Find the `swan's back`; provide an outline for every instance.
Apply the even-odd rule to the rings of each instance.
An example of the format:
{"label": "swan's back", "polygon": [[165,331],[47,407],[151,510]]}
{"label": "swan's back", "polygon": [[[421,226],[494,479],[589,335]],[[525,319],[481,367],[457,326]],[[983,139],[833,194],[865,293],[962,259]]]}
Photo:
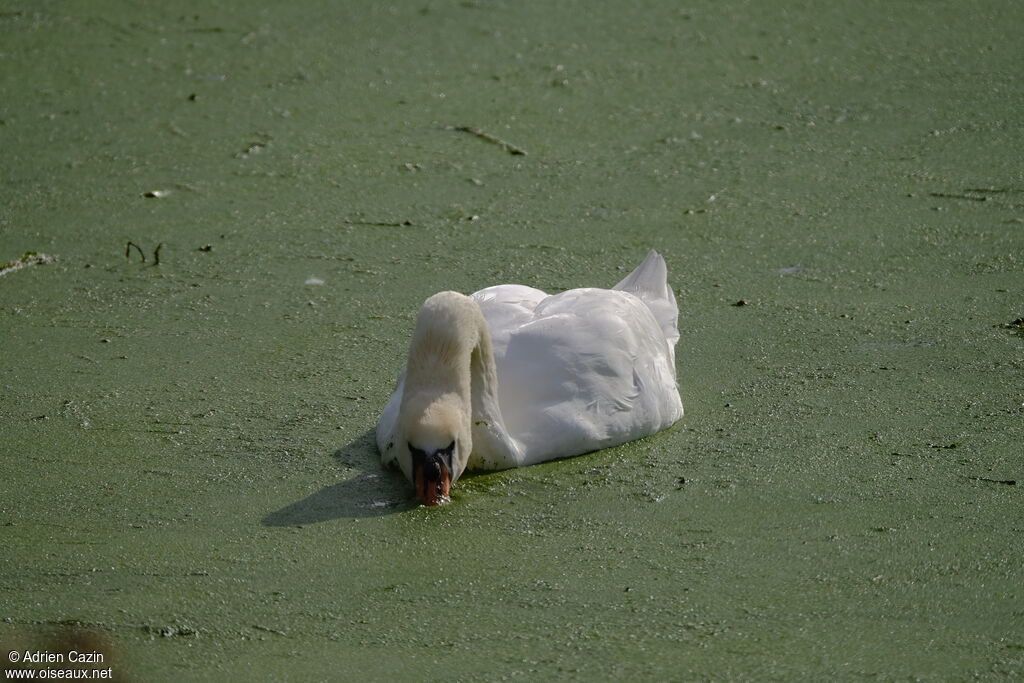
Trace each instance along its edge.
{"label": "swan's back", "polygon": [[667,269],[661,256],[652,251],[642,264],[613,289],[582,288],[548,296],[539,290],[517,285],[502,285],[485,289],[471,295],[480,305],[492,337],[501,410],[509,435],[520,443],[525,465],[613,446],[657,432],[678,420],[684,413],[676,385],[673,347],[678,338],[676,302],[666,281]]}

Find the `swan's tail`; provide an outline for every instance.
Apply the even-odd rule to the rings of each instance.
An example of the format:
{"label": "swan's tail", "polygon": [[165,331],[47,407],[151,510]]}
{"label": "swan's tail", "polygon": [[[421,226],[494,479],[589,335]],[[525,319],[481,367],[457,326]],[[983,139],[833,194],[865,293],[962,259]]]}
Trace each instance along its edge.
{"label": "swan's tail", "polygon": [[667,265],[662,256],[652,249],[642,263],[612,289],[628,292],[643,300],[651,310],[670,344],[673,348],[679,338],[678,324],[678,309],[674,294],[667,281]]}

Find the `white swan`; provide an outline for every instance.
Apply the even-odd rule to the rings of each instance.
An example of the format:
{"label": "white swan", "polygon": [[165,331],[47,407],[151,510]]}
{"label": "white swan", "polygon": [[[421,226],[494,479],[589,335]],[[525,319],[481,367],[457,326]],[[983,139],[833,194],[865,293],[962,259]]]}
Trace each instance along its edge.
{"label": "white swan", "polygon": [[674,347],[678,339],[676,301],[667,281],[666,261],[653,249],[636,269],[612,289],[580,288],[549,296],[540,290],[520,285],[498,285],[467,295],[444,291],[428,298],[419,312],[406,366],[378,422],[376,438],[383,465],[397,465],[414,486],[417,498],[429,506],[448,500],[450,488],[465,470],[493,470],[523,466],[618,445],[668,428],[684,414],[676,383]]}

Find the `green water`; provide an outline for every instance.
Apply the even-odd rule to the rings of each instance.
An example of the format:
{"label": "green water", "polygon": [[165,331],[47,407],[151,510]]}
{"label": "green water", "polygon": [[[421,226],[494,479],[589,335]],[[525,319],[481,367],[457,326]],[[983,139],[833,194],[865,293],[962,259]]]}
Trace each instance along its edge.
{"label": "green water", "polygon": [[[5,648],[45,648],[52,631],[93,631],[108,646],[115,675],[136,680],[651,680],[1000,679],[1024,674],[1024,335],[1010,323],[1024,315],[1024,37],[1024,6],[1016,2],[571,2],[218,3],[0,2],[0,265],[35,251],[58,259],[0,275],[0,636]],[[444,509],[413,508],[402,478],[380,470],[369,433],[401,367],[417,306],[434,291],[516,282],[550,290],[615,284],[652,247],[666,256],[682,312],[678,367],[687,417],[665,433],[599,454],[462,480]],[[521,154],[459,128],[472,127],[527,153]]]}

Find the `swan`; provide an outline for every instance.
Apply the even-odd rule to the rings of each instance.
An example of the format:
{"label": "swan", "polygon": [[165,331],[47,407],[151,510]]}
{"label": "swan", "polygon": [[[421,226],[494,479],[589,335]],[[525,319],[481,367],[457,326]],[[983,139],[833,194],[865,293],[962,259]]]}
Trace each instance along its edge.
{"label": "swan", "polygon": [[451,487],[465,471],[514,468],[611,447],[667,429],[684,414],[676,382],[674,346],[678,340],[676,299],[667,283],[667,267],[662,256],[652,249],[641,264],[612,289],[579,288],[552,295],[524,285],[507,284],[488,287],[468,296],[447,290],[429,297],[418,313],[406,365],[377,423],[376,440],[383,466],[397,466],[413,485],[417,499],[429,506],[449,501]]}

